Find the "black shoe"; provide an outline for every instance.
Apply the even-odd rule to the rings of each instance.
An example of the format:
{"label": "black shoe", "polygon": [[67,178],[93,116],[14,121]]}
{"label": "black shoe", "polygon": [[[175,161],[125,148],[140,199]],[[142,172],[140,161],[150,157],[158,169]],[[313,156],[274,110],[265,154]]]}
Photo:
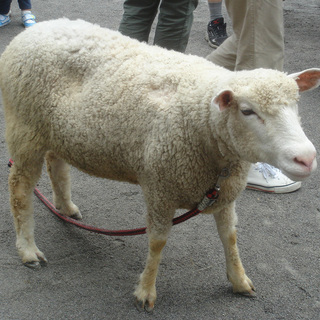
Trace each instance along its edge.
{"label": "black shoe", "polygon": [[205,38],[208,42],[211,47],[216,48],[219,46],[227,39],[226,24],[223,17],[215,19],[210,22],[209,21],[207,28],[207,32]]}

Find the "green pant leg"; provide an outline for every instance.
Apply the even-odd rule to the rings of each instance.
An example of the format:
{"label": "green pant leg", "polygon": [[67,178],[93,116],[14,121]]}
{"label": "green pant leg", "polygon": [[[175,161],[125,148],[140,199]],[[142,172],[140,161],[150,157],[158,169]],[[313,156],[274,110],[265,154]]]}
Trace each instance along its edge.
{"label": "green pant leg", "polygon": [[160,11],[155,35],[154,44],[164,47],[168,49],[172,49],[177,51],[184,52],[186,49],[193,21],[193,12],[196,8],[198,4],[198,0],[162,0],[160,7]]}
{"label": "green pant leg", "polygon": [[119,30],[121,33],[132,38],[134,38],[140,41],[148,42],[149,35],[152,24],[157,14],[160,0],[125,0],[124,5],[124,11],[122,19],[120,23]]}

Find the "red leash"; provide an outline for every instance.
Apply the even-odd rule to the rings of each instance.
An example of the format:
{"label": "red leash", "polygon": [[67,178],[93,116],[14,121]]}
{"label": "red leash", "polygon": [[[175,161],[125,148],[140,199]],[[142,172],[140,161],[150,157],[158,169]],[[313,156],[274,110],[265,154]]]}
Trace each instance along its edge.
{"label": "red leash", "polygon": [[[134,229],[124,230],[109,230],[88,225],[75,219],[66,216],[61,214],[47,198],[36,188],[34,190],[35,195],[44,203],[47,208],[59,218],[64,221],[71,224],[75,225],[79,228],[87,230],[92,232],[106,235],[111,236],[130,236],[144,234],[146,233],[146,227]],[[178,217],[174,218],[172,222],[174,226],[175,225],[183,222],[199,214],[206,208],[214,203],[218,199],[219,193],[219,187],[217,184],[215,187],[207,192],[204,198],[199,205],[195,208]],[[230,172],[224,172],[219,176],[223,178],[228,176]],[[10,158],[8,165],[10,168],[13,164],[13,161]]]}

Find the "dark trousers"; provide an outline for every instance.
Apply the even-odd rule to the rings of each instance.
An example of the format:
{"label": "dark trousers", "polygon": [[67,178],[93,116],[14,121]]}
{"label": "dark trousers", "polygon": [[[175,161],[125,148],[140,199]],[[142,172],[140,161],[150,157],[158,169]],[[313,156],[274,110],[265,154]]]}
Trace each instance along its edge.
{"label": "dark trousers", "polygon": [[124,13],[120,24],[119,31],[123,34],[139,40],[141,41],[148,42],[150,30],[154,20],[159,10],[158,20],[155,32],[154,44],[168,49],[172,49],[177,51],[184,52],[187,46],[188,41],[193,20],[193,12],[197,6],[198,2],[197,0],[125,0],[124,5]]}
{"label": "dark trousers", "polygon": [[[7,14],[9,13],[12,1],[13,0],[1,0],[0,3],[0,14]],[[31,9],[31,0],[18,0],[19,8],[22,10],[27,10]]]}

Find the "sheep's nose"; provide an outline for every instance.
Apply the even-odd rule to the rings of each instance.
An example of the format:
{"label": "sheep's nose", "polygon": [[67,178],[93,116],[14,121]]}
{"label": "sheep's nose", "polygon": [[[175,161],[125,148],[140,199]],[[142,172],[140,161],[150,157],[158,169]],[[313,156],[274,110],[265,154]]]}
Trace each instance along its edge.
{"label": "sheep's nose", "polygon": [[309,171],[311,171],[314,161],[316,157],[316,153],[313,153],[311,156],[307,157],[295,157],[294,160],[297,163],[303,167],[304,167]]}

